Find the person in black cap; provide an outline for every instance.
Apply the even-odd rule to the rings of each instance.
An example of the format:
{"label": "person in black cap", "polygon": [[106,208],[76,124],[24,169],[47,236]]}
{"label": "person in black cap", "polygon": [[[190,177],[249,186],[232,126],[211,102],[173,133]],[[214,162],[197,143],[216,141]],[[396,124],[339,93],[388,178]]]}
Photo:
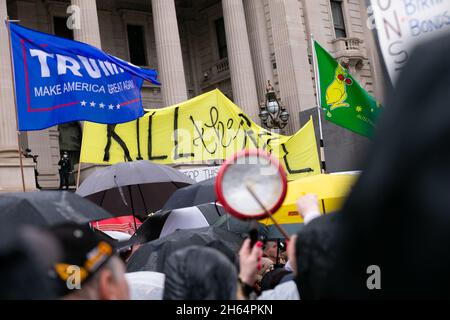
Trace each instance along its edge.
{"label": "person in black cap", "polygon": [[60,161],[58,162],[60,179],[60,185],[59,189],[62,190],[64,185],[66,190],[70,189],[69,188],[69,178],[71,170],[71,162],[69,158],[68,154],[65,150]]}
{"label": "person in black cap", "polygon": [[129,300],[129,295],[128,286],[125,277],[125,267],[122,261],[116,254],[112,245],[106,238],[102,238],[97,234],[87,225],[82,226],[74,224],[67,224],[52,228],[52,232],[61,245],[63,254],[61,260],[54,265],[52,274],[59,297],[64,299],[87,300]]}

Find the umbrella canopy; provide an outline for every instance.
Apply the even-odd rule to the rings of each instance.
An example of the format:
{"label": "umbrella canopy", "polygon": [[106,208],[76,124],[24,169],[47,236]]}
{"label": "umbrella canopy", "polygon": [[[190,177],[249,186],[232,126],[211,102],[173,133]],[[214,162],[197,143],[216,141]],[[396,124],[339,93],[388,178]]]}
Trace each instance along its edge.
{"label": "umbrella canopy", "polygon": [[168,235],[180,229],[192,229],[206,227],[214,224],[225,212],[222,206],[214,203],[210,203],[187,208],[178,209],[167,211],[160,211],[150,216],[137,231],[133,239],[140,243],[148,242]]}
{"label": "umbrella canopy", "polygon": [[164,287],[165,279],[165,275],[162,273],[146,271],[147,272],[141,272],[129,273],[125,274],[129,286],[130,294],[130,300],[162,300],[163,298]]}
{"label": "umbrella canopy", "polygon": [[[244,237],[248,236],[250,231],[254,226],[250,220],[242,220],[228,214],[227,214],[220,217],[213,226],[216,227],[221,228],[227,231],[235,233]],[[283,239],[285,238],[281,233],[278,228],[274,225],[265,225],[258,222],[257,224],[258,236],[263,239],[267,240],[274,239]],[[289,235],[295,234],[303,228],[304,224],[302,223],[294,223],[290,224],[283,224],[281,225]]]}
{"label": "umbrella canopy", "polygon": [[[249,235],[251,229],[255,227],[251,220],[242,220],[235,217],[229,214],[224,214],[214,223],[213,227],[221,228],[227,231],[240,235],[245,238]],[[259,236],[264,237],[262,238],[267,238],[268,234],[268,227],[260,223],[256,224]]]}
{"label": "umbrella canopy", "polygon": [[112,218],[111,214],[90,201],[86,200],[79,196],[69,192],[52,191],[46,192],[13,193],[0,195],[0,223],[8,222],[14,225],[30,224],[40,226],[50,226],[72,222],[82,224],[97,220]]}
{"label": "umbrella canopy", "polygon": [[210,226],[212,224],[224,213],[222,207],[219,211],[219,207],[214,204],[209,204],[187,208],[176,209],[171,211],[167,218],[163,227],[160,234],[160,238],[168,235],[174,232],[179,229],[192,229]]}
{"label": "umbrella canopy", "polygon": [[[304,222],[297,210],[296,201],[302,196],[311,193],[317,195],[319,201],[321,213],[328,213],[336,211],[340,209],[345,199],[358,177],[358,175],[350,174],[321,174],[302,178],[289,182],[287,194],[282,206],[274,215],[275,219],[282,225],[289,224],[299,224]],[[272,221],[268,218],[259,221],[266,225],[273,225]]]}
{"label": "umbrella canopy", "polygon": [[209,227],[196,229],[179,230],[167,236],[147,243],[137,250],[128,262],[127,272],[148,271],[164,272],[164,264],[169,255],[179,249],[193,245],[208,246],[213,247],[225,254],[231,259],[235,256],[243,242],[243,238],[231,232],[219,228]]}
{"label": "umbrella canopy", "polygon": [[[281,225],[288,235],[291,236],[298,233],[299,232],[303,229],[304,225],[303,223],[294,223],[290,224],[281,224]],[[268,240],[273,239],[285,239],[284,235],[283,235],[277,227],[273,224],[267,226],[267,232],[266,237]]]}
{"label": "umbrella canopy", "polygon": [[167,201],[161,211],[171,210],[179,208],[192,207],[198,205],[217,201],[216,200],[215,185],[216,178],[213,178],[176,190]]}
{"label": "umbrella canopy", "polygon": [[132,215],[128,216],[116,217],[115,218],[98,221],[92,222],[91,225],[92,227],[104,232],[109,231],[118,231],[130,234],[134,234],[135,231],[134,228],[135,223],[138,228],[142,225],[142,222],[137,219],[138,218],[134,219]]}
{"label": "umbrella canopy", "polygon": [[166,165],[156,164],[149,161],[143,160],[116,164],[102,169],[89,176],[81,185],[77,192],[81,196],[86,198],[99,205],[112,213],[116,216],[120,216],[134,214],[141,217],[145,217],[150,213],[159,210],[173,193],[180,188],[181,188],[196,182],[181,172]]}

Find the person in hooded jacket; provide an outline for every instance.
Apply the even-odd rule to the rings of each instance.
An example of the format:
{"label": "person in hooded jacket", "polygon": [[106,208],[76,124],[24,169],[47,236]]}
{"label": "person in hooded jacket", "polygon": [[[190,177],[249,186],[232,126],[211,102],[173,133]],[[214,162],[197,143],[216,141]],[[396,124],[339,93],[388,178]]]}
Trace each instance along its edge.
{"label": "person in hooded jacket", "polygon": [[172,253],[166,260],[164,270],[166,278],[163,296],[163,300],[225,300],[248,299],[256,280],[256,274],[262,258],[262,243],[258,241],[252,248],[248,238],[243,242],[239,255],[239,274],[233,260],[215,248],[198,246],[189,246],[178,250]]}
{"label": "person in hooded jacket", "polygon": [[237,279],[238,279],[235,267],[227,257],[218,251],[212,248],[197,246],[190,246],[176,251],[170,255],[166,262],[164,271],[166,275],[165,286],[163,296],[163,300],[230,300],[235,299]]}
{"label": "person in hooded jacket", "polygon": [[297,281],[302,299],[367,299],[450,298],[450,257],[448,253],[450,238],[450,149],[447,145],[450,140],[450,59],[450,35],[448,34],[418,46],[413,52],[396,83],[396,89],[389,99],[378,125],[372,147],[367,157],[362,175],[354,187],[342,210],[337,213],[316,218],[299,233],[296,243]]}

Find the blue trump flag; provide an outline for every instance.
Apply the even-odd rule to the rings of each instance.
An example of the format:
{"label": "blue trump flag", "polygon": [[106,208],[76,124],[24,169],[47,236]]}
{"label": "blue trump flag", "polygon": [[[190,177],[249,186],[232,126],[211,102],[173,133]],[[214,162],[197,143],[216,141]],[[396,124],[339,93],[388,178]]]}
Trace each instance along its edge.
{"label": "blue trump flag", "polygon": [[40,130],[62,123],[84,120],[104,124],[111,124],[122,123],[134,120],[144,114],[140,90],[145,80],[158,85],[156,70],[143,69],[103,52],[95,47],[83,43],[62,38],[28,29],[15,24],[10,24],[11,37],[19,126],[20,131]]}

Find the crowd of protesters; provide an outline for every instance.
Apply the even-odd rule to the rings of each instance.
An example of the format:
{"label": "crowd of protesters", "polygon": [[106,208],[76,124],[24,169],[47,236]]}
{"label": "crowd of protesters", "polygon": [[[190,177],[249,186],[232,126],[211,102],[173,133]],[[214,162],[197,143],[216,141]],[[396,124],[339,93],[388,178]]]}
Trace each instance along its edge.
{"label": "crowd of protesters", "polygon": [[[288,246],[288,253],[283,249],[287,246],[278,241],[256,242],[252,247],[250,239],[246,239],[236,257],[219,248],[192,245],[173,252],[165,262],[162,281],[156,277],[155,272],[126,273],[126,264],[129,257],[119,255],[113,242],[88,224],[69,223],[45,229],[27,226],[16,229],[2,225],[2,241],[0,245],[0,281],[2,285],[0,291],[0,298],[9,299],[124,300],[132,298],[141,300],[148,299],[180,300],[291,299],[296,300],[300,298],[296,282],[296,259],[295,246],[296,236],[292,237],[293,244]],[[317,198],[309,194],[298,204],[310,207],[305,213],[318,211]],[[284,256],[290,263],[285,264]]]}
{"label": "crowd of protesters", "polygon": [[[252,246],[249,238],[243,242],[236,259],[216,248],[199,246],[188,246],[174,252],[166,259],[163,274],[148,272],[126,274],[127,259],[117,254],[113,244],[89,226],[74,224],[63,225],[44,230],[26,226],[19,229],[2,225],[0,231],[0,298],[13,299],[143,299],[147,298],[172,300],[183,299],[274,299],[389,298],[450,297],[450,260],[448,250],[450,243],[450,207],[448,197],[450,193],[450,152],[446,145],[450,137],[450,42],[444,39],[421,46],[415,51],[399,80],[395,93],[388,102],[366,161],[363,172],[341,211],[336,213],[320,215],[317,198],[310,194],[298,200],[298,210],[304,217],[306,226],[288,241],[275,241],[257,242]],[[369,266],[378,266],[382,275],[382,287],[373,289],[367,286]]]}

